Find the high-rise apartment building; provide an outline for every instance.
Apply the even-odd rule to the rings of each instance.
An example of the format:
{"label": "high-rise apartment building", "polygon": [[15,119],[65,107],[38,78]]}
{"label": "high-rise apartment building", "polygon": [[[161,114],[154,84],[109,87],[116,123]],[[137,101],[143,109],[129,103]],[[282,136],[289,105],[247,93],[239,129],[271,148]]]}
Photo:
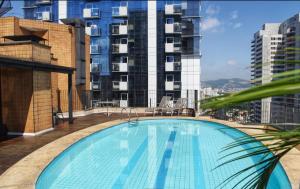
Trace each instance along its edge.
{"label": "high-rise apartment building", "polygon": [[[290,70],[299,69],[299,65],[294,62],[300,59],[299,54],[295,50],[300,47],[299,34],[300,36],[300,15],[296,13],[296,15],[288,19],[282,23],[267,23],[263,25],[263,28],[254,34],[254,38],[251,45],[252,50],[252,60],[251,64],[252,70],[252,80],[255,85],[259,85],[268,83],[275,79],[272,75]],[[254,116],[253,119],[255,122],[268,123],[294,123],[300,121],[299,110],[299,94],[294,95],[289,95],[266,98],[253,103]]]}
{"label": "high-rise apartment building", "polygon": [[201,56],[200,49],[200,1],[189,1],[185,0],[173,1],[102,1],[98,0],[90,1],[86,0],[78,1],[38,0],[27,1],[24,1],[24,18],[35,19],[54,22],[63,22],[67,19],[76,18],[80,18],[84,20],[86,28],[86,33],[91,36],[91,44],[90,48],[91,62],[91,89],[93,92],[93,99],[110,100],[118,100],[121,107],[132,106],[156,106],[163,96],[168,95],[176,99],[180,97],[191,97],[200,94],[200,60]]}

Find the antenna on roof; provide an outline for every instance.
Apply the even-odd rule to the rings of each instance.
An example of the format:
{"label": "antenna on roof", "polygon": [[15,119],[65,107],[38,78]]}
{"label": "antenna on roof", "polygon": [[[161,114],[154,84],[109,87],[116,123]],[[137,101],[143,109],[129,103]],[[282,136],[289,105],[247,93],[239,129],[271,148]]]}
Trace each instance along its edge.
{"label": "antenna on roof", "polygon": [[11,2],[10,0],[0,0],[0,17],[7,13],[8,11],[12,9]]}

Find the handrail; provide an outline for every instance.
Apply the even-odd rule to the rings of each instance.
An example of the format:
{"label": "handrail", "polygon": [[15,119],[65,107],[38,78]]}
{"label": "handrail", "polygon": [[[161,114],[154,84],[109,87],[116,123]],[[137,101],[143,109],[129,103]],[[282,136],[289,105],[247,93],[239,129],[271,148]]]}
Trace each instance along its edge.
{"label": "handrail", "polygon": [[[139,117],[137,112],[134,108],[130,107],[129,109],[129,113],[127,113],[127,114],[129,119],[128,120],[129,123],[131,120],[132,109],[133,110],[135,110],[135,114],[137,118],[136,121],[137,121]],[[121,111],[121,116],[122,114],[123,115],[123,112],[125,110],[127,112],[127,108],[123,107]],[[124,116],[122,116],[122,118],[123,120],[123,117]]]}

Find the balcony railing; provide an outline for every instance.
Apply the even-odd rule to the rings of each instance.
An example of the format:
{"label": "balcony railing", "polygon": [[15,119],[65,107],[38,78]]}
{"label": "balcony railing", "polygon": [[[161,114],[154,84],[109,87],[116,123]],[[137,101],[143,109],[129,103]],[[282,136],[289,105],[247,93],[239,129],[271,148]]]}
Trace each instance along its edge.
{"label": "balcony railing", "polygon": [[117,7],[112,7],[112,16],[115,17],[127,17],[128,15],[128,7],[126,6],[121,6]]}
{"label": "balcony railing", "polygon": [[181,89],[181,82],[179,81],[166,81],[165,84],[165,90],[170,91],[182,90]]}
{"label": "balcony railing", "polygon": [[52,20],[51,17],[51,12],[49,11],[44,11],[42,12],[36,12],[36,19],[46,21],[51,21]]}
{"label": "balcony railing", "polygon": [[165,71],[181,71],[181,63],[179,62],[166,62],[165,65]]}
{"label": "balcony railing", "polygon": [[128,26],[126,25],[113,25],[112,28],[112,35],[127,35],[128,33]]}
{"label": "balcony railing", "polygon": [[165,24],[165,33],[169,34],[178,33],[182,33],[182,25],[179,23],[175,23],[171,24]]}
{"label": "balcony railing", "polygon": [[112,53],[116,54],[121,53],[128,53],[128,44],[112,44]]}
{"label": "balcony railing", "polygon": [[101,65],[100,64],[96,64],[92,63],[90,66],[90,72],[93,73],[100,73],[101,71]]}
{"label": "balcony railing", "polygon": [[101,34],[101,29],[99,27],[95,26],[89,26],[91,27],[86,27],[85,30],[87,35],[94,36],[100,36]]}
{"label": "balcony railing", "polygon": [[101,52],[101,50],[100,45],[90,45],[90,54],[100,54]]}
{"label": "balcony railing", "polygon": [[127,72],[128,70],[128,64],[126,63],[112,63],[112,71],[115,72]]}
{"label": "balcony railing", "polygon": [[89,18],[100,18],[100,10],[97,8],[84,8],[83,11],[83,17],[88,19]]}
{"label": "balcony railing", "polygon": [[113,83],[113,90],[123,91],[127,91],[128,89],[128,82],[126,81],[115,81],[111,82]]}
{"label": "balcony railing", "polygon": [[180,53],[182,52],[181,43],[177,42],[178,43],[165,43],[165,52],[168,53]]}
{"label": "balcony railing", "polygon": [[168,15],[181,15],[182,13],[182,9],[180,4],[173,4],[169,5],[171,4],[167,5],[169,4],[165,5],[165,14]]}

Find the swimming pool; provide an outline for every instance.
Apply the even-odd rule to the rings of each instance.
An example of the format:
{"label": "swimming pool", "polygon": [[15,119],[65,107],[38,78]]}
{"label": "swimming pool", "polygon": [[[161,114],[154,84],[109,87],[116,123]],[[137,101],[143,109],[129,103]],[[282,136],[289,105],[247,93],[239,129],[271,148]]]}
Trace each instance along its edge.
{"label": "swimming pool", "polygon": [[[254,163],[258,160],[254,158],[249,158],[231,163],[216,169],[213,169],[224,161],[218,159],[225,154],[220,154],[221,148],[232,142],[245,134],[235,129],[220,129],[228,127],[217,123],[202,121],[179,119],[160,119],[158,120],[146,120],[128,123],[123,123],[96,133],[82,139],[68,148],[58,156],[43,170],[36,183],[36,188],[40,189],[53,188],[57,189],[70,188],[77,188],[88,189],[97,188],[106,189],[110,188],[117,189],[121,188],[136,189],[140,189],[144,188],[151,189],[191,189],[195,188],[199,189],[214,189],[227,178],[238,171]],[[268,189],[287,189],[291,188],[289,181],[282,167],[278,164],[271,178]],[[241,175],[240,177],[233,180],[223,188],[232,188],[241,179],[245,182],[248,179],[242,179],[245,175]],[[249,146],[239,146],[240,150]]]}

